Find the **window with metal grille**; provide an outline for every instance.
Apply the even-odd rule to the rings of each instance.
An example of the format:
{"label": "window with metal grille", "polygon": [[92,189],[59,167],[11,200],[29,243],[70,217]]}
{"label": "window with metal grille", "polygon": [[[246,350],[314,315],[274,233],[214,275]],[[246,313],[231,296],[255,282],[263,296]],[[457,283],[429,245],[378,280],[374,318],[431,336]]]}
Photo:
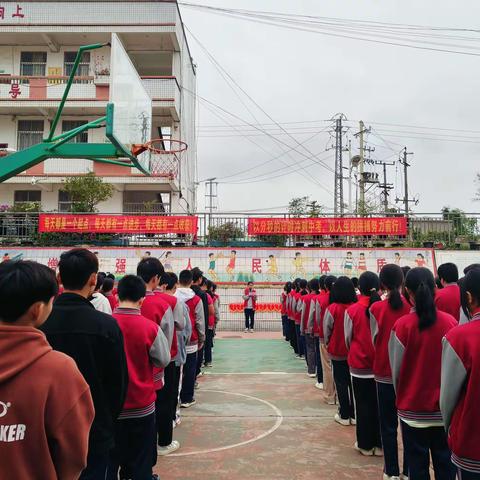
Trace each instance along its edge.
{"label": "window with metal grille", "polygon": [[17,143],[17,150],[22,150],[34,145],[42,142],[44,133],[44,120],[18,120]]}
{"label": "window with metal grille", "polygon": [[25,76],[45,76],[46,74],[47,52],[21,52],[20,65],[20,75]]}
{"label": "window with metal grille", "polygon": [[[65,120],[62,123],[62,133],[67,132],[79,127],[88,123],[87,121]],[[76,143],[88,143],[88,131],[84,131],[76,136],[69,140],[69,142]]]}
{"label": "window with metal grille", "polygon": [[123,198],[123,213],[166,213],[170,212],[170,193],[166,192],[146,191],[125,191]]}
{"label": "window with metal grille", "polygon": [[58,194],[58,211],[61,212],[66,213],[71,212],[73,203],[72,201],[69,193],[65,191],[60,190]]}
{"label": "window with metal grille", "polygon": [[[90,52],[83,52],[78,67],[76,74],[77,77],[88,77],[90,74]],[[69,76],[73,69],[77,52],[64,52],[64,76]],[[88,83],[88,80],[75,80],[74,83]]]}
{"label": "window with metal grille", "polygon": [[37,190],[18,190],[14,192],[14,204],[19,205],[17,204],[36,202],[41,202],[41,191]]}

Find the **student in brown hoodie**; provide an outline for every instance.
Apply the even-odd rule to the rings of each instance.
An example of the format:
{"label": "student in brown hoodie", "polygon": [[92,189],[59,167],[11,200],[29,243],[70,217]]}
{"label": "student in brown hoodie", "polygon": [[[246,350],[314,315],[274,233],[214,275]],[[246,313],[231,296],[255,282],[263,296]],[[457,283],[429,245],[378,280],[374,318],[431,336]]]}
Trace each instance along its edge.
{"label": "student in brown hoodie", "polygon": [[10,261],[0,264],[0,479],[76,480],[86,465],[89,432],[94,416],[94,410],[89,388],[73,360],[62,353],[52,350],[43,333],[36,328],[43,324],[51,311],[53,300],[58,290],[54,272],[47,267],[30,261]]}

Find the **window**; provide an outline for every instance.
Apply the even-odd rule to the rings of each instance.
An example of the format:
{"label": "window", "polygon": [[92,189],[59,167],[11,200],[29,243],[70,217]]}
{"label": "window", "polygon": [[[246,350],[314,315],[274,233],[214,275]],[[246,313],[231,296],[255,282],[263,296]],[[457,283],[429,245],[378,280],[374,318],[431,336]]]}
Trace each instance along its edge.
{"label": "window", "polygon": [[67,213],[71,212],[73,202],[72,202],[69,194],[65,191],[59,191],[58,202],[58,211],[63,213]]}
{"label": "window", "polygon": [[47,52],[21,52],[20,67],[20,76],[45,76],[46,74]]}
{"label": "window", "polygon": [[151,191],[125,191],[123,201],[123,213],[168,213],[170,210],[170,193]]}
{"label": "window", "polygon": [[26,203],[38,202],[39,204],[41,201],[41,191],[37,190],[19,190],[14,192],[14,204],[16,205]]}
{"label": "window", "polygon": [[22,150],[34,145],[42,142],[44,133],[44,120],[18,120],[17,145],[17,150]]}
{"label": "window", "polygon": [[[62,125],[62,133],[64,133],[79,127],[86,124],[88,122],[86,121],[63,120]],[[76,143],[88,143],[88,131],[84,131],[76,136],[69,140],[69,142]]]}
{"label": "window", "polygon": [[[81,77],[86,77],[90,75],[90,52],[83,52],[76,74],[76,76]],[[77,52],[64,52],[64,76],[69,76],[72,72],[76,57]],[[75,83],[87,83],[89,80],[75,80]]]}

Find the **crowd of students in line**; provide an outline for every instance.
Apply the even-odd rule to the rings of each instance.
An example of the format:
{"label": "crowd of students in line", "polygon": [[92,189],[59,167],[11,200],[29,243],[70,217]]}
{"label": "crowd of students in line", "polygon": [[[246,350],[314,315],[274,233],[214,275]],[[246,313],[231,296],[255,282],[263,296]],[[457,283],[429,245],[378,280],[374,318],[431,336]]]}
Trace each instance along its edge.
{"label": "crowd of students in line", "polygon": [[[338,410],[333,419],[342,426],[356,425],[356,441],[354,447],[362,456],[384,456],[383,480],[430,480],[430,456],[436,480],[467,480],[480,479],[480,351],[480,267],[478,263],[467,267],[461,280],[455,264],[447,263],[439,266],[437,279],[426,267],[411,268],[390,264],[383,267],[379,275],[366,271],[357,280],[345,277],[325,276],[309,281],[298,279],[285,285],[281,298],[283,334],[299,359],[305,359],[309,377],[316,378],[316,388],[323,390],[325,402],[332,405],[338,403]],[[399,423],[404,448],[403,463],[399,463],[398,432]]]}
{"label": "crowd of students in line", "polygon": [[0,479],[83,480],[151,480],[158,477],[153,471],[158,455],[167,455],[181,447],[173,438],[173,429],[181,423],[180,409],[195,405],[195,391],[203,367],[212,367],[212,351],[215,328],[219,320],[219,301],[215,284],[206,279],[200,269],[184,270],[178,276],[165,271],[160,261],[153,257],[143,258],[137,266],[137,275],[125,275],[115,287],[115,277],[99,272],[98,256],[86,249],[76,248],[60,255],[58,279],[50,268],[31,261],[7,261],[0,264],[0,431]]}

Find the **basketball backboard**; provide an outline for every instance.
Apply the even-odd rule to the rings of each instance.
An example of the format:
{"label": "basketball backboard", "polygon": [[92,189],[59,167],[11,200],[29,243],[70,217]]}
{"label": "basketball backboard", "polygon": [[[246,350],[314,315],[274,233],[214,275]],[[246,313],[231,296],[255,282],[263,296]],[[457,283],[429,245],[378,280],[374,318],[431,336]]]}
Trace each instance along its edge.
{"label": "basketball backboard", "polygon": [[136,145],[142,145],[151,140],[152,116],[152,101],[139,76],[118,35],[113,32],[111,44],[110,87],[109,107],[107,111],[107,137],[119,148],[145,173],[150,173],[150,164],[148,152],[144,152],[137,155],[132,154],[132,148]]}

